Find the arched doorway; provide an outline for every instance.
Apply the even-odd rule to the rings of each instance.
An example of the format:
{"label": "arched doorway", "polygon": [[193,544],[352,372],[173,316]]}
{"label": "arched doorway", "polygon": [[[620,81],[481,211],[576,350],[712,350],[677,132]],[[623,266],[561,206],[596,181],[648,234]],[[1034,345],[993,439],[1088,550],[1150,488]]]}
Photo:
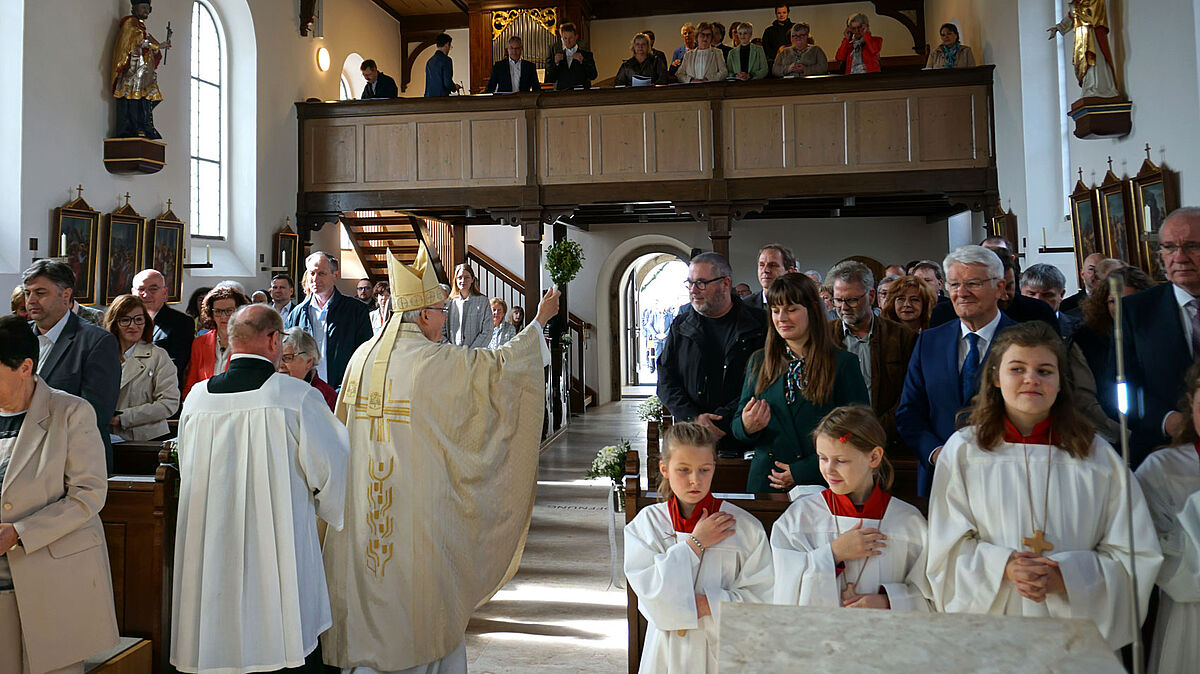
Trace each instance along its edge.
{"label": "arched doorway", "polygon": [[654,251],[639,254],[627,264],[621,276],[617,326],[620,337],[619,352],[621,396],[652,396],[657,383],[656,357],[669,327],[679,308],[688,302],[688,295],[683,283],[687,276],[687,263],[673,252]]}

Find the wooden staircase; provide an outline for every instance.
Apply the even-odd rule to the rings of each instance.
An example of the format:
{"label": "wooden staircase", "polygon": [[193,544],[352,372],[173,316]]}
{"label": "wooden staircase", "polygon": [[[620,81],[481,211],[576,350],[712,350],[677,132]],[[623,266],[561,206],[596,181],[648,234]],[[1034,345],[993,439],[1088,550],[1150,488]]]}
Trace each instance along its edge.
{"label": "wooden staircase", "polygon": [[395,211],[354,211],[343,214],[342,219],[347,229],[351,243],[369,278],[374,282],[387,280],[386,254],[389,249],[406,265],[414,264],[421,242],[427,242],[440,282],[447,282],[446,270],[441,261],[449,251],[438,250],[436,231],[431,233],[426,219],[408,213]]}

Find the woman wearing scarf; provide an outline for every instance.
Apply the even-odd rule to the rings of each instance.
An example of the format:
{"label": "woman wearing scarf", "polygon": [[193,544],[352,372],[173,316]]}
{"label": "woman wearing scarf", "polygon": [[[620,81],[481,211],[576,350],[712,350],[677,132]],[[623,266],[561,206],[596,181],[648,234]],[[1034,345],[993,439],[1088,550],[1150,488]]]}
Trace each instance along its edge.
{"label": "woman wearing scarf", "polygon": [[939,31],[942,44],[931,50],[925,69],[945,69],[974,67],[976,63],[971,48],[961,43],[957,26],[952,23],[946,23],[941,26]]}
{"label": "woman wearing scarf", "polygon": [[732,432],[737,439],[754,446],[755,450],[749,473],[747,491],[753,493],[786,492],[797,484],[824,485],[811,435],[821,418],[838,406],[871,403],[855,354],[837,349],[826,326],[823,307],[815,281],[802,274],[788,273],[776,279],[767,290],[772,330],[768,330],[765,348],[751,356],[739,405],[742,414],[732,422]]}

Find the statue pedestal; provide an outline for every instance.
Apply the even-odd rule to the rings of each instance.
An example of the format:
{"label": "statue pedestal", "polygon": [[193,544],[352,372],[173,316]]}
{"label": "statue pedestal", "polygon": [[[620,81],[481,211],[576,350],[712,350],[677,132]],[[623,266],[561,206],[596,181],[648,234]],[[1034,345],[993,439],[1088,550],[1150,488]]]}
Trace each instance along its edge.
{"label": "statue pedestal", "polygon": [[1083,619],[1029,618],[985,615],[920,613],[864,609],[793,607],[758,604],[725,603],[722,608],[719,657],[721,671],[751,674],[797,671],[798,667],[814,672],[851,671],[876,674],[899,672],[1087,672],[1091,674],[1123,674],[1124,669],[1091,621]]}
{"label": "statue pedestal", "polygon": [[166,142],[138,137],[129,138],[104,138],[104,162],[106,170],[114,174],[151,174],[159,172],[166,164],[165,160]]}
{"label": "statue pedestal", "polygon": [[1074,102],[1068,114],[1075,122],[1074,136],[1083,139],[1109,137],[1122,137],[1129,134],[1132,126],[1131,117],[1132,102],[1121,98],[1086,97]]}

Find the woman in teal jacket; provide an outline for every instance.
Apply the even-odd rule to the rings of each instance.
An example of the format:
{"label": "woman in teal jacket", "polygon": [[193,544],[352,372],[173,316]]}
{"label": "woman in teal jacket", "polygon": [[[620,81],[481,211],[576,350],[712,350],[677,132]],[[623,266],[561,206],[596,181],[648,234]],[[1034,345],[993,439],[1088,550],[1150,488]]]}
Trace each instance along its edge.
{"label": "woman in teal jacket", "polygon": [[736,438],[754,446],[755,450],[749,473],[747,491],[753,493],[785,492],[797,484],[824,485],[812,439],[812,432],[822,417],[836,407],[854,404],[870,404],[869,394],[862,376],[857,356],[837,348],[831,338],[816,284],[804,274],[790,273],[777,278],[767,290],[772,329],[768,331],[764,349],[751,356],[740,401],[741,415],[733,421],[732,432]]}
{"label": "woman in teal jacket", "polygon": [[768,63],[763,47],[752,43],[753,25],[743,22],[738,26],[737,31],[739,46],[732,48],[727,55],[726,60],[729,76],[742,80],[763,79],[768,73]]}

